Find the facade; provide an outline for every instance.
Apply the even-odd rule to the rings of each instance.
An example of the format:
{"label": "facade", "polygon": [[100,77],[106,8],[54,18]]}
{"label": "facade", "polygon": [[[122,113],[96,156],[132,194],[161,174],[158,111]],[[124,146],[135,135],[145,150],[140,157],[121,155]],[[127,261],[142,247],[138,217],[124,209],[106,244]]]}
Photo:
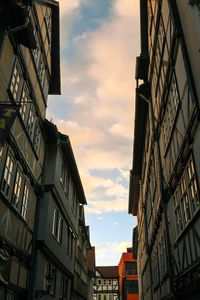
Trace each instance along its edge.
{"label": "facade", "polygon": [[92,293],[92,287],[90,283],[89,272],[88,274],[87,257],[87,253],[91,246],[90,244],[89,237],[89,227],[85,225],[84,207],[80,205],[79,214],[79,221],[78,236],[78,240],[76,245],[75,258],[75,268],[73,285],[73,289],[72,296],[70,299],[75,300],[88,300],[92,298],[88,298]]}
{"label": "facade", "polygon": [[[72,294],[76,261],[76,254],[77,244],[80,239],[79,231],[80,213],[82,209],[82,205],[86,204],[86,200],[73,154],[72,148],[68,137],[58,132],[56,126],[47,120],[45,121],[46,141],[45,164],[44,170],[43,183],[44,192],[41,196],[38,207],[37,242],[37,247],[36,256],[34,262],[34,297],[37,298],[44,294],[43,299],[51,299],[52,296],[58,299],[73,299]],[[83,262],[81,268],[85,267]]]}
{"label": "facade", "polygon": [[95,268],[96,264],[95,257],[95,247],[93,246],[91,246],[87,253],[87,264],[88,268],[89,286],[88,290],[89,292],[88,296],[88,300],[93,300],[94,294],[95,275]]}
{"label": "facade", "polygon": [[141,0],[141,53],[136,62],[136,83],[135,125],[133,153],[133,164],[130,179],[129,212],[138,217],[138,264],[141,299],[200,299],[199,279],[200,259],[200,196],[199,192],[200,176],[200,156],[199,152],[200,136],[199,112],[200,96],[200,89],[198,71],[200,67],[200,55],[199,51],[200,41],[200,5],[200,1],[176,0],[151,1]]}
{"label": "facade", "polygon": [[122,253],[122,255],[118,266],[119,270],[119,288],[120,300],[139,300],[138,287],[137,264],[137,259],[133,258],[132,252],[132,248],[128,248],[126,253]]}
{"label": "facade", "polygon": [[119,278],[118,267],[116,266],[96,266],[95,285],[94,298],[92,299],[99,300],[119,300]]}
{"label": "facade", "polygon": [[[36,225],[36,211],[41,193],[42,179],[45,151],[45,137],[43,127],[45,116],[48,94],[60,94],[59,49],[59,7],[56,1],[8,1],[1,1],[0,8],[0,109],[1,113],[0,152],[0,299],[30,299],[31,284],[33,277],[33,259],[35,251]],[[8,125],[6,120],[15,108],[18,112],[13,124]],[[1,116],[4,108],[5,115]]]}

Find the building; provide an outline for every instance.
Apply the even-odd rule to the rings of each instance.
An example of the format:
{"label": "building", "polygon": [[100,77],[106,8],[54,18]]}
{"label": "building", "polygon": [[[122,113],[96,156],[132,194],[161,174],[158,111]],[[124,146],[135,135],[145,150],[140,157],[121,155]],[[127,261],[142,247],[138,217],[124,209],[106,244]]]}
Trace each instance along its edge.
{"label": "building", "polygon": [[93,300],[94,298],[94,294],[95,276],[95,269],[96,265],[95,254],[95,247],[93,246],[91,246],[87,253],[87,261],[88,271],[89,281],[88,286],[89,284],[88,290],[89,294],[88,295],[88,300]]}
{"label": "building", "polygon": [[118,266],[96,266],[95,286],[94,297],[95,300],[119,300],[119,277]]}
{"label": "building", "polygon": [[200,41],[200,2],[189,0],[168,0],[159,1],[141,0],[141,53],[136,62],[136,76],[135,123],[133,153],[133,163],[130,177],[129,212],[138,217],[138,266],[140,281],[140,291],[141,299],[200,299],[199,275],[200,263],[200,196],[199,192],[200,168],[200,156],[199,152],[200,136],[199,111],[200,97],[200,89],[198,71],[200,67],[200,55],[199,51]]}
{"label": "building", "polygon": [[[36,211],[42,191],[42,179],[45,151],[45,137],[43,123],[44,123],[48,94],[60,94],[59,45],[59,9],[58,2],[51,0],[45,1],[20,1],[9,0],[0,2],[0,111],[1,117],[0,146],[0,299],[31,299],[31,284],[33,276],[33,259],[35,251],[36,225]],[[13,114],[12,122],[8,119]]]}
{"label": "building", "polygon": [[139,300],[138,287],[137,264],[137,260],[133,257],[132,252],[132,248],[128,248],[126,253],[125,251],[122,255],[118,266],[119,272],[119,295],[120,295],[119,299],[122,300]]}
{"label": "building", "polygon": [[[38,221],[37,228],[37,248],[34,263],[34,297],[37,298],[44,294],[46,299],[53,297],[61,299],[73,299],[72,295],[73,291],[73,283],[75,279],[76,261],[76,254],[77,245],[81,238],[79,234],[80,215],[83,209],[82,205],[86,204],[86,200],[75,160],[69,138],[65,135],[58,132],[56,126],[50,122],[45,120],[46,140],[45,165],[44,169],[43,184],[44,192],[41,196],[38,206],[38,212],[37,217]],[[84,264],[80,268],[86,267]]]}
{"label": "building", "polygon": [[87,259],[87,253],[88,251],[91,247],[89,237],[89,227],[85,225],[84,207],[80,205],[79,214],[79,219],[78,238],[76,246],[75,255],[75,268],[73,286],[72,297],[69,299],[76,300],[89,300],[88,296],[92,294],[92,287],[90,283],[90,279],[88,270]]}

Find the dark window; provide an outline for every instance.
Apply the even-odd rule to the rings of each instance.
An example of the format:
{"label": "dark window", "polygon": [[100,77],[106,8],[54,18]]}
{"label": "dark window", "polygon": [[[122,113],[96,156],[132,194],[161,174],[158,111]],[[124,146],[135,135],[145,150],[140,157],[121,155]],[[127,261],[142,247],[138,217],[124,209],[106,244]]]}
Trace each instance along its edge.
{"label": "dark window", "polygon": [[44,279],[43,286],[44,290],[48,291],[51,295],[53,295],[55,294],[56,284],[56,269],[55,265],[54,265],[47,261],[44,268]]}
{"label": "dark window", "polygon": [[54,208],[53,216],[52,233],[56,240],[60,243],[62,243],[63,224],[63,219],[57,208]]}
{"label": "dark window", "polygon": [[70,177],[69,172],[67,168],[66,163],[64,161],[63,159],[61,173],[60,181],[65,192],[66,193],[68,194],[69,188],[69,183]]}
{"label": "dark window", "polygon": [[69,287],[69,280],[67,276],[63,275],[61,276],[60,287],[60,299],[67,299],[68,295]]}
{"label": "dark window", "polygon": [[138,294],[138,281],[136,280],[127,280],[126,283],[126,293],[129,294]]}
{"label": "dark window", "polygon": [[137,263],[135,262],[126,262],[125,265],[125,269],[126,275],[136,275],[137,273]]}

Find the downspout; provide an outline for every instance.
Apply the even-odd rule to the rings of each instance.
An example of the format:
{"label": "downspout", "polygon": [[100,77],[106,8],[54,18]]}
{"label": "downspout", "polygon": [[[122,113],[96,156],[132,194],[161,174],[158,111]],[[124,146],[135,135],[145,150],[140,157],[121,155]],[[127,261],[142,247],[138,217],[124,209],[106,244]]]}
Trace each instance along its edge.
{"label": "downspout", "polygon": [[[146,83],[148,79],[148,67],[149,63],[148,56],[148,15],[147,0],[140,0],[140,18],[141,46],[141,53],[140,57],[141,61],[140,64],[146,63],[146,67],[144,73],[142,71],[142,74],[138,74],[139,76],[143,78],[136,78],[137,79],[143,79],[144,83]],[[150,285],[151,299],[153,300],[153,281],[152,270],[151,253],[148,241],[148,227],[147,220],[146,207],[143,202],[143,206],[142,208],[144,216],[144,226],[145,240],[146,253],[148,257],[149,267]],[[138,80],[137,81],[137,88],[138,86]],[[136,76],[137,77],[137,73]]]}

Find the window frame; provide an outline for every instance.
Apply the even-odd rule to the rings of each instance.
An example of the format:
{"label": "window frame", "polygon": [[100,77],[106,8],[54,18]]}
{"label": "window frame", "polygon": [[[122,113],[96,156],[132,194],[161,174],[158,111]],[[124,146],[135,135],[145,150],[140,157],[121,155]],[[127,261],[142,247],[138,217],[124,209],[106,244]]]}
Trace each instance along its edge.
{"label": "window frame", "polygon": [[16,101],[17,103],[17,100],[20,88],[21,83],[23,78],[22,76],[22,72],[18,61],[16,60],[14,64],[10,81],[9,88],[11,94],[15,102]]}
{"label": "window frame", "polygon": [[19,212],[20,210],[20,204],[22,196],[23,184],[23,174],[20,167],[18,166],[15,174],[15,178],[13,187],[12,198],[12,204],[15,209]]}
{"label": "window frame", "polygon": [[26,221],[27,220],[28,204],[28,203],[30,199],[30,191],[31,193],[30,187],[27,181],[27,179],[24,184],[23,192],[22,201],[21,210],[21,214],[22,218]]}
{"label": "window frame", "polygon": [[[15,161],[13,157],[13,156],[9,150],[8,150],[5,161],[4,169],[2,177],[1,190],[6,197],[8,198],[10,194],[12,185],[12,182],[15,171],[14,172],[15,166]],[[9,158],[9,162],[8,160]],[[10,169],[11,167],[11,171]]]}
{"label": "window frame", "polygon": [[[183,170],[178,181],[176,188],[173,195],[174,205],[174,218],[176,226],[176,237],[178,238],[184,231],[187,226],[191,221],[199,210],[200,208],[200,195],[199,191],[198,180],[195,164],[194,158],[192,154],[190,154]],[[177,207],[179,208],[180,214],[182,218],[181,222],[182,226],[182,231],[178,226],[178,219],[177,221],[178,216],[176,212],[177,211]],[[177,198],[177,203],[175,203],[175,194],[179,192],[179,198]],[[193,194],[191,186],[195,187],[196,191]],[[195,198],[196,204],[196,208],[193,204]],[[192,209],[192,204],[193,206],[194,209]],[[188,172],[188,167],[190,168]]]}

